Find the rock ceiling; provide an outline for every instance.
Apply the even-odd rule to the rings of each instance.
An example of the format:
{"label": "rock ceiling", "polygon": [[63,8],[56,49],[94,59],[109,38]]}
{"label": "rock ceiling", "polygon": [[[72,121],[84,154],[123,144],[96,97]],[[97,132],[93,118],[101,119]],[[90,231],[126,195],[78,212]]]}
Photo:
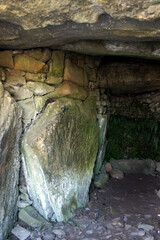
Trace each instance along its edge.
{"label": "rock ceiling", "polygon": [[68,0],[31,0],[0,0],[0,49],[22,49],[41,47],[59,48],[78,52],[98,55],[106,55],[111,54],[146,57],[160,59],[160,0],[135,0],[137,1],[129,0],[78,0],[74,1]]}

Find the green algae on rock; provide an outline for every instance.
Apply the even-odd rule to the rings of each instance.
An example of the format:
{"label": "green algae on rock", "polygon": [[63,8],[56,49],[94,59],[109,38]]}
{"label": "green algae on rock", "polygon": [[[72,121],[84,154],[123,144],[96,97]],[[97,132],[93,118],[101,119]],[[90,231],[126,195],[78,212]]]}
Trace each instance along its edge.
{"label": "green algae on rock", "polygon": [[96,118],[95,103],[93,99],[89,98],[83,102],[66,98],[61,98],[48,104],[29,129],[25,134],[22,148],[24,159],[25,172],[30,196],[33,202],[34,207],[48,220],[52,221],[56,220],[61,221],[67,220],[74,215],[75,208],[84,206],[88,200],[88,196],[89,188],[93,172],[93,169],[98,147],[98,126]]}

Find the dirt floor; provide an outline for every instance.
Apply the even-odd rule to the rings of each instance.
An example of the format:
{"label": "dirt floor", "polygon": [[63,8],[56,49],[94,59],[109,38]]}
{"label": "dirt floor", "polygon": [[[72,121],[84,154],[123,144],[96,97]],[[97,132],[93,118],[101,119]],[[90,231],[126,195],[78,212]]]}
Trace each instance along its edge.
{"label": "dirt floor", "polygon": [[[94,190],[91,194],[90,201],[85,208],[77,210],[76,216],[67,223],[57,223],[50,227],[42,230],[38,229],[29,229],[32,235],[26,240],[31,240],[35,239],[40,240],[103,240],[109,239],[118,240],[138,240],[142,239],[147,240],[160,239],[160,232],[158,233],[160,229],[160,220],[158,225],[158,214],[160,214],[160,199],[157,195],[155,190],[160,190],[160,178],[155,176],[150,176],[139,174],[124,175],[126,176],[122,179],[110,179],[108,183],[103,188]],[[12,237],[9,239],[16,239]]]}

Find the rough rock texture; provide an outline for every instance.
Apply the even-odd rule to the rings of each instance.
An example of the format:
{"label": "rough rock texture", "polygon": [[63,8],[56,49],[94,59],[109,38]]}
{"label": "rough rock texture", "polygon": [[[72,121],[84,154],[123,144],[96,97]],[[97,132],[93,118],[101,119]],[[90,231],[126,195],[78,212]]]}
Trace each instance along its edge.
{"label": "rough rock texture", "polygon": [[126,61],[121,59],[121,62],[109,62],[103,65],[100,70],[99,75],[101,75],[99,79],[99,85],[100,87],[109,89],[113,94],[139,93],[147,92],[148,91],[150,92],[155,90],[160,89],[160,73],[159,62],[151,63],[153,62],[142,62],[130,60]]}
{"label": "rough rock texture", "polygon": [[39,73],[37,72],[43,71],[43,69],[45,65],[44,63],[29,56],[25,54],[23,55],[21,54],[17,54],[14,59],[15,65],[15,69],[20,70],[27,71],[33,73]]}
{"label": "rough rock texture", "polygon": [[113,168],[124,172],[125,173],[138,173],[149,174],[153,174],[155,172],[156,166],[155,162],[153,160],[149,159],[142,160],[136,159],[122,159],[118,160],[110,160],[110,162]]}
{"label": "rough rock texture", "polygon": [[103,115],[98,116],[99,132],[99,145],[97,157],[94,171],[95,175],[99,174],[101,169],[102,164],[104,160],[106,152],[107,142],[108,142],[106,137],[107,131],[109,120],[109,112],[108,114],[101,116]]}
{"label": "rough rock texture", "polygon": [[88,193],[93,171],[94,163],[96,156],[98,145],[98,125],[96,119],[95,104],[92,98],[87,99],[84,103],[78,100],[74,100],[63,98],[49,103],[26,133],[23,142],[23,148],[25,172],[30,196],[33,201],[34,207],[47,219],[52,221],[56,220],[61,221],[66,220],[72,216],[76,208],[79,207],[84,206],[88,200]]}
{"label": "rough rock texture", "polygon": [[54,0],[40,1],[26,1],[10,0],[6,1],[2,0],[0,4],[0,30],[1,34],[0,39],[0,47],[4,49],[21,48],[27,48],[53,46],[54,48],[57,46],[72,42],[76,42],[80,40],[113,40],[123,42],[131,42],[137,46],[137,42],[159,41],[160,31],[159,33],[160,3],[156,0],[148,0],[144,1],[140,0],[133,1],[121,0],[111,0],[107,1],[101,0],[89,0],[85,1],[78,0],[73,2],[69,0],[59,1]]}
{"label": "rough rock texture", "polygon": [[94,40],[94,41],[89,40],[83,41],[85,40],[81,41],[70,43],[58,47],[60,48],[67,51],[74,51],[82,54],[95,55],[99,55],[103,56],[104,55],[127,56],[155,59],[160,59],[160,44],[159,42],[149,41],[145,42],[144,40],[141,42],[136,41],[136,42],[119,41],[115,41],[99,40],[98,41]]}
{"label": "rough rock texture", "polygon": [[59,84],[63,81],[62,80],[64,69],[64,52],[58,51],[54,51],[56,52],[53,52],[51,60],[49,66],[49,71],[47,76],[46,83],[55,84]]}
{"label": "rough rock texture", "polygon": [[0,81],[0,130],[1,128],[0,135],[0,193],[0,239],[3,240],[7,235],[12,228],[15,220],[17,211],[16,206],[18,195],[18,189],[19,167],[20,163],[19,158],[19,139],[21,132],[21,120],[20,122],[21,115],[21,111],[17,104],[3,88]]}

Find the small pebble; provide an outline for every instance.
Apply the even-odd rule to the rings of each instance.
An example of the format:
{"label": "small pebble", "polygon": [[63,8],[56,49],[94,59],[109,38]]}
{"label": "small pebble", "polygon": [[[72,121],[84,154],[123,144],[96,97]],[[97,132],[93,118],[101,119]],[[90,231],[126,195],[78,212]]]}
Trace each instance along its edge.
{"label": "small pebble", "polygon": [[142,239],[146,240],[154,240],[154,237],[152,236],[147,236]]}
{"label": "small pebble", "polygon": [[93,230],[89,229],[91,230],[88,230],[87,229],[86,234],[91,235],[89,234],[93,234]]}
{"label": "small pebble", "polygon": [[116,227],[124,227],[124,223],[122,221],[120,217],[116,218],[112,220],[112,225]]}
{"label": "small pebble", "polygon": [[47,231],[43,233],[43,239],[46,240],[53,240],[55,238],[55,234],[51,231]]}
{"label": "small pebble", "polygon": [[131,228],[132,226],[128,224],[125,224],[125,230],[127,230]]}
{"label": "small pebble", "polygon": [[85,208],[86,211],[90,211],[90,208]]}
{"label": "small pebble", "polygon": [[106,235],[105,238],[108,239],[112,237],[111,233],[110,235]]}
{"label": "small pebble", "polygon": [[145,231],[135,231],[137,232],[133,232],[132,231],[131,236],[140,236],[140,237],[145,235]]}
{"label": "small pebble", "polygon": [[65,236],[65,232],[61,229],[53,229],[52,232],[58,236],[63,237],[61,236]]}
{"label": "small pebble", "polygon": [[22,227],[18,225],[16,227],[12,229],[11,233],[19,239],[21,240],[25,240],[30,236],[31,232]]}
{"label": "small pebble", "polygon": [[155,228],[153,226],[146,224],[141,224],[141,222],[138,226],[138,229],[142,229],[148,232],[153,230]]}

